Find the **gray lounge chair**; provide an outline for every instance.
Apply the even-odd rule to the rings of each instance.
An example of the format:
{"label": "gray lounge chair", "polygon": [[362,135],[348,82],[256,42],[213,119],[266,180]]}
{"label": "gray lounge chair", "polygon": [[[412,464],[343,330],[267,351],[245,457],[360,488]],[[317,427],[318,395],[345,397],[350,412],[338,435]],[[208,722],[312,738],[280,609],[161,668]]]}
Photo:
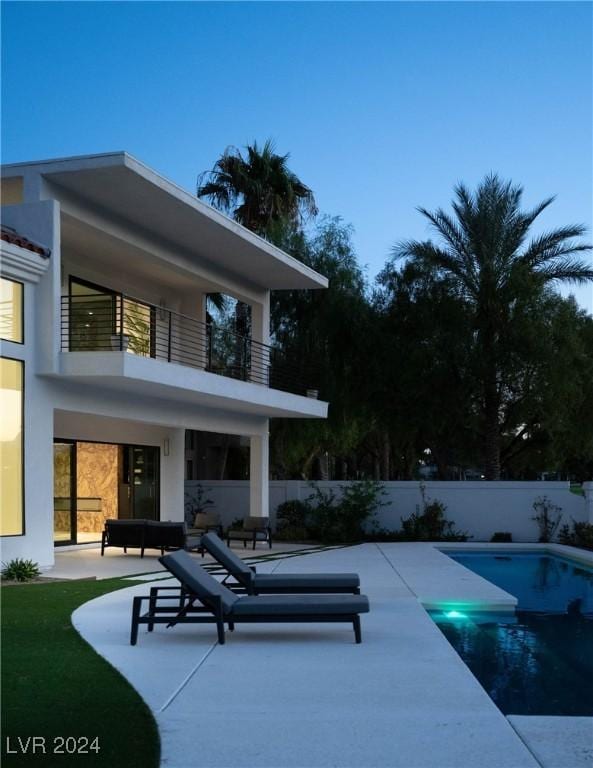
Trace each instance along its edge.
{"label": "gray lounge chair", "polygon": [[[179,623],[216,623],[219,644],[225,643],[225,623],[232,632],[236,623],[279,623],[330,622],[349,623],[353,626],[356,643],[361,643],[361,631],[360,614],[370,611],[368,597],[361,595],[301,595],[239,596],[221,584],[209,574],[186,551],[178,551],[158,559],[178,580],[181,585],[176,587],[158,586],[151,588],[149,596],[138,596],[133,598],[130,644],[136,645],[139,625],[146,624],[150,633],[156,624],[165,624],[169,627]],[[142,613],[142,605],[148,600],[148,610]]]}
{"label": "gray lounge chair", "polygon": [[[300,594],[343,593],[360,594],[360,580],[358,574],[350,573],[280,574],[257,574],[255,566],[249,566],[228,547],[215,533],[209,532],[201,537],[200,551],[206,550],[228,573],[223,583],[235,592],[245,592],[250,595],[267,594]],[[236,583],[226,583],[229,577],[235,579]]]}

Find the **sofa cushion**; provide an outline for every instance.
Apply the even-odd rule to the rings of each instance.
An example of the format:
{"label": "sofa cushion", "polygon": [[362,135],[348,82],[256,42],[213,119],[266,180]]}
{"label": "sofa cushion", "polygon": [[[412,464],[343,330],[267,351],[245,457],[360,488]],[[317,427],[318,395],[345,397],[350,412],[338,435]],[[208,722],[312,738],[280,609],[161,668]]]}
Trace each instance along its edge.
{"label": "sofa cushion", "polygon": [[152,547],[156,548],[165,547],[182,547],[185,545],[186,527],[183,522],[174,522],[146,521],[145,526],[145,531],[144,546],[148,548]]}
{"label": "sofa cushion", "polygon": [[132,547],[139,547],[143,546],[145,521],[134,519],[126,520],[109,519],[105,521],[105,528],[107,532],[107,542],[109,546]]}

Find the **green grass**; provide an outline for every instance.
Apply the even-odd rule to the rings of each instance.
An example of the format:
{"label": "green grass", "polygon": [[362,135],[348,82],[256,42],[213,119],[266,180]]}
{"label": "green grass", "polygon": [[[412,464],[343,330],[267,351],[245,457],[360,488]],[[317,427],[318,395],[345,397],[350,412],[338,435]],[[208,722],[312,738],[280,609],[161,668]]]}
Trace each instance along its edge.
{"label": "green grass", "polygon": [[[160,750],[158,731],[152,714],[141,698],[122,676],[93,650],[80,636],[71,624],[71,614],[79,605],[108,592],[131,585],[119,579],[96,581],[59,582],[5,587],[1,589],[2,614],[2,766],[56,766],[80,764],[86,766],[108,766],[112,768],[152,768],[158,766]],[[100,752],[74,755],[51,754],[54,737],[98,737]],[[45,736],[47,755],[6,755],[8,736],[12,747],[18,737]]]}

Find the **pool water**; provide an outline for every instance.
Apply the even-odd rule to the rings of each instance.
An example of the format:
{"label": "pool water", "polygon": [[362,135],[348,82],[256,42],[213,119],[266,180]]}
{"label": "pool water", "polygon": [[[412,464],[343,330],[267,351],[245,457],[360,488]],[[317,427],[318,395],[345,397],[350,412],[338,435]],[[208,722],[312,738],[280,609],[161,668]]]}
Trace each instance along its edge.
{"label": "pool water", "polygon": [[470,553],[446,552],[453,559],[516,597],[518,601],[516,613],[489,618],[486,614],[455,612],[431,611],[431,616],[452,645],[504,714],[593,716],[593,569],[554,555],[534,553]]}

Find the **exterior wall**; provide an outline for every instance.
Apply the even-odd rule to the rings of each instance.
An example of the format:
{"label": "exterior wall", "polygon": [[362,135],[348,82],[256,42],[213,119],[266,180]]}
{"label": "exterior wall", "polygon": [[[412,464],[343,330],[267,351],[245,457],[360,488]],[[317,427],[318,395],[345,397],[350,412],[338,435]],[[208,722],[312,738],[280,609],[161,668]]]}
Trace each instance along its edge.
{"label": "exterior wall", "polygon": [[160,447],[160,520],[182,521],[184,514],[183,479],[184,475],[184,430],[180,428],[157,427],[149,424],[122,419],[104,418],[88,414],[60,411],[56,411],[54,421],[54,432],[57,437],[63,438],[111,443],[125,443]]}
{"label": "exterior wall", "polygon": [[[562,523],[588,520],[585,499],[570,492],[568,484],[563,482],[439,482],[425,482],[427,498],[442,501],[447,507],[446,518],[454,521],[456,529],[469,532],[474,541],[489,541],[495,531],[511,531],[514,541],[521,542],[537,541],[539,533],[536,523],[531,519],[535,513],[532,506],[535,499],[545,495],[562,509]],[[422,503],[418,482],[383,482],[386,495],[383,499],[388,505],[378,510],[377,521],[380,527],[389,530],[401,529],[401,519],[414,514]],[[206,496],[212,499],[225,525],[249,513],[249,483],[244,481],[202,481],[201,485],[207,492]],[[295,499],[305,500],[312,492],[310,483],[297,481],[270,481],[269,486],[270,520],[274,526],[277,506],[286,500]],[[347,483],[335,482],[317,482],[319,488],[337,491]],[[186,498],[194,498],[198,483],[186,481]]]}
{"label": "exterior wall", "polygon": [[17,177],[5,178],[1,178],[0,191],[0,197],[2,205],[17,204],[23,202],[23,177]]}

